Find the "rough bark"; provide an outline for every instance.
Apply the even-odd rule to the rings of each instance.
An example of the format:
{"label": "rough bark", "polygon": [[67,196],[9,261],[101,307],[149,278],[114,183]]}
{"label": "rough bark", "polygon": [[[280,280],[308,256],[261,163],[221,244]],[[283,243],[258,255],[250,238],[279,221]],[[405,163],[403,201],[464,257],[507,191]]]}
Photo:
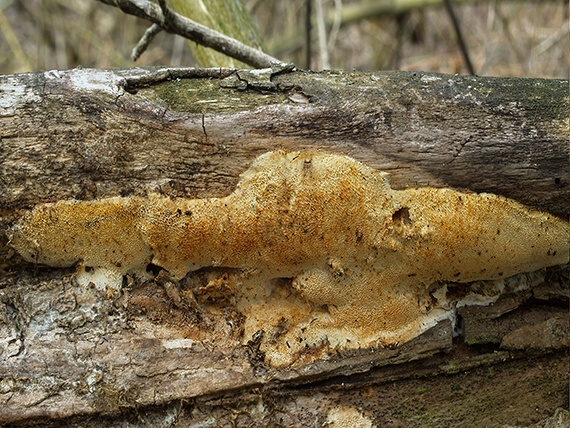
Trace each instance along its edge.
{"label": "rough bark", "polygon": [[82,193],[101,197],[167,186],[185,195],[204,197],[229,194],[238,177],[257,154],[270,150],[325,150],[349,155],[371,166],[390,172],[393,187],[422,186],[450,187],[504,195],[529,206],[560,215],[570,214],[570,149],[568,143],[569,81],[563,80],[467,77],[405,72],[383,73],[305,72],[261,74],[245,71],[223,78],[215,78],[216,69],[204,78],[174,79],[143,88],[134,88],[128,77],[146,75],[150,70],[111,71],[78,69],[66,72],[56,71],[0,78],[3,95],[0,203],[4,209],[28,207],[37,202],[82,197]]}
{"label": "rough bark", "polygon": [[[76,198],[89,199],[156,191],[177,196],[204,197],[228,195],[255,155],[271,150],[319,150],[345,154],[390,173],[394,188],[429,185],[500,194],[563,217],[570,215],[569,81],[451,76],[425,73],[314,73],[281,69],[253,71],[175,69],[73,70],[0,77],[0,258],[0,421],[17,423],[73,417],[70,422],[98,425],[105,414],[117,421],[131,421],[134,416],[153,424],[172,419],[202,426],[260,423],[289,426],[306,426],[350,416],[352,410],[379,426],[404,422],[422,426],[422,414],[395,414],[375,401],[398,400],[394,386],[418,398],[428,388],[442,387],[470,370],[475,395],[487,388],[490,402],[509,391],[508,400],[516,403],[520,394],[541,398],[537,414],[513,415],[499,408],[479,409],[480,418],[467,426],[507,423],[529,423],[552,414],[557,407],[568,407],[566,371],[568,360],[568,265],[543,271],[532,291],[505,297],[492,306],[463,308],[464,335],[453,341],[451,324],[444,322],[410,342],[393,349],[374,348],[344,353],[292,369],[268,368],[254,341],[240,343],[240,316],[229,302],[215,301],[159,281],[141,283],[127,278],[122,296],[111,300],[96,290],[75,287],[69,270],[29,266],[11,252],[7,244],[10,224],[36,203]],[[526,367],[531,356],[541,362],[532,379],[545,387],[533,395],[516,383],[523,382],[518,367]],[[462,419],[442,403],[428,417],[456,425]],[[340,403],[348,415],[332,414],[332,403]],[[500,380],[496,396],[491,387]]]}

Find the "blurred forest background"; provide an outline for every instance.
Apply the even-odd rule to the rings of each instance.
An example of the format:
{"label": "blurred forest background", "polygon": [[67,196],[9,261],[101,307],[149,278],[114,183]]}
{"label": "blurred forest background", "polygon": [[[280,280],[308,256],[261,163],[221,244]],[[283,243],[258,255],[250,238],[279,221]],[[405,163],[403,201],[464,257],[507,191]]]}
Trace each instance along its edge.
{"label": "blurred forest background", "polygon": [[[161,32],[136,63],[131,60],[131,51],[150,24],[140,19],[94,0],[0,0],[0,74],[72,68],[77,66],[102,68],[156,65],[197,65],[186,42],[181,37]],[[311,0],[310,68],[317,70],[325,68],[352,70],[410,70],[468,74],[452,23],[446,9],[433,0],[417,0],[413,9],[400,13],[371,13],[370,5],[396,2],[392,0]],[[454,7],[476,74],[481,75],[525,77],[568,78],[570,68],[569,1],[490,1],[454,1]],[[284,61],[292,61],[300,68],[307,68],[306,32],[307,0],[243,0],[258,28],[268,53]],[[365,11],[357,16],[355,11]]]}

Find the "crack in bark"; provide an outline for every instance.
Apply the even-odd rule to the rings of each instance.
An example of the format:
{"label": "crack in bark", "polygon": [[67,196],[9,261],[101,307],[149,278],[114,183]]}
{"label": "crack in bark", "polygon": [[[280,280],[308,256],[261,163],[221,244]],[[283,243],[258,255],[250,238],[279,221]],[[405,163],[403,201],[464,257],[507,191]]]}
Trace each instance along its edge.
{"label": "crack in bark", "polygon": [[208,135],[206,131],[205,122],[205,114],[202,114],[201,120],[201,124],[205,139],[205,142],[202,144],[208,144]]}

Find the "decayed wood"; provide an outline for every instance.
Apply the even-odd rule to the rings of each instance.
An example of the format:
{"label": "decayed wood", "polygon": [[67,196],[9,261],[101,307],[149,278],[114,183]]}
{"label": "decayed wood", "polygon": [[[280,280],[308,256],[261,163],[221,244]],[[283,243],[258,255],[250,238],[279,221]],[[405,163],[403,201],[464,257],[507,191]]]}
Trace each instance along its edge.
{"label": "decayed wood", "polygon": [[[270,403],[277,400],[286,408],[289,422],[283,426],[305,426],[303,420],[308,416],[324,418],[331,401],[345,389],[383,393],[375,385],[439,375],[456,375],[475,368],[495,365],[502,371],[501,364],[526,357],[524,349],[474,348],[457,343],[452,349],[452,332],[449,322],[443,322],[421,336],[399,347],[388,349],[375,348],[348,352],[293,369],[273,369],[265,365],[255,343],[239,344],[239,333],[229,325],[229,317],[204,310],[197,323],[192,309],[182,304],[175,305],[165,289],[154,283],[131,285],[120,298],[113,301],[92,290],[78,288],[68,277],[51,279],[47,272],[38,272],[35,279],[25,274],[3,279],[0,295],[1,312],[0,333],[0,418],[2,422],[33,421],[95,415],[119,416],[120,410],[151,407],[151,416],[159,417],[155,406],[163,406],[162,418],[166,418],[173,407],[186,407],[184,420],[198,424],[215,415],[223,419],[238,411],[273,423],[277,420]],[[541,377],[560,379],[568,357],[563,347],[557,355],[559,367],[550,366],[539,371]],[[510,303],[507,297],[484,311],[498,317]],[[562,406],[564,397],[558,392],[564,386],[557,381],[550,405]],[[412,390],[434,386],[432,381],[417,382]],[[530,356],[536,358],[553,350],[536,348]],[[531,320],[517,325],[518,331],[534,327]],[[479,382],[478,388],[492,388],[493,379]],[[495,328],[495,317],[490,319],[481,329]],[[512,334],[513,317],[509,317],[511,332],[499,329],[499,334]],[[263,402],[264,411],[255,413],[255,403]],[[188,408],[187,403],[196,403],[199,415]],[[198,324],[202,326],[202,338],[195,337]],[[475,309],[464,317],[480,317]],[[536,334],[518,335],[532,341]],[[490,417],[500,418],[501,412],[497,409]],[[561,310],[555,310],[551,319],[556,320]],[[305,397],[298,403],[290,397]],[[217,405],[211,399],[221,397]],[[382,417],[370,410],[368,414]]]}
{"label": "decayed wood", "polygon": [[[336,393],[321,393],[323,385],[368,385],[418,374],[452,374],[478,366],[524,357],[532,335],[565,324],[561,308],[549,312],[531,299],[550,299],[549,305],[567,305],[569,266],[550,270],[544,285],[519,299],[498,301],[488,317],[480,310],[462,311],[470,351],[463,352],[453,345],[450,323],[443,323],[410,342],[394,349],[372,349],[350,352],[292,369],[275,370],[266,365],[255,341],[240,343],[240,316],[229,303],[192,293],[191,286],[127,280],[122,295],[114,300],[96,290],[74,285],[70,270],[52,270],[23,264],[7,247],[9,226],[22,212],[37,203],[75,198],[88,199],[156,191],[172,195],[200,197],[228,195],[255,155],[271,150],[319,150],[345,154],[390,173],[394,187],[431,185],[497,193],[564,217],[570,215],[569,81],[557,80],[480,78],[419,73],[311,73],[279,68],[264,71],[202,70],[75,70],[0,77],[0,316],[0,418],[2,422],[117,413],[126,408],[167,406],[164,414],[194,398],[198,404],[189,419],[204,420],[207,407],[222,415],[228,401],[268,393],[309,391],[312,402],[283,400],[291,419],[284,426],[302,426],[305,409],[309,415],[336,398]],[[553,351],[565,362],[567,343],[553,335],[550,347],[537,347],[534,356]],[[271,422],[277,413],[266,395],[260,421]],[[520,316],[517,308],[530,298],[532,310]],[[489,341],[477,333],[490,327],[497,331]],[[325,415],[313,419],[325,423]],[[255,415],[254,404],[247,411]]]}
{"label": "decayed wood", "polygon": [[[6,422],[44,416],[55,417],[97,413],[115,413],[122,407],[163,404],[172,401],[232,392],[261,385],[277,387],[281,383],[297,384],[317,381],[327,377],[363,372],[373,367],[399,363],[431,355],[451,348],[451,330],[449,321],[397,349],[379,349],[350,353],[295,369],[276,370],[267,367],[256,353],[255,344],[240,346],[236,332],[228,328],[225,318],[204,313],[200,322],[219,332],[211,332],[204,340],[190,339],[195,323],[189,321],[186,313],[165,301],[165,291],[153,284],[133,289],[114,302],[89,290],[79,290],[68,278],[46,281],[20,278],[1,283],[6,287],[0,294],[3,322],[0,326],[2,341],[0,371],[0,421]],[[157,321],[156,316],[161,311],[176,322]]]}
{"label": "decayed wood", "polygon": [[420,186],[443,186],[502,194],[527,205],[559,215],[570,214],[569,81],[553,80],[453,76],[422,73],[331,73],[285,72],[281,74],[242,72],[218,79],[213,69],[206,78],[179,78],[127,92],[123,89],[132,76],[146,75],[149,71],[140,69],[111,71],[78,69],[0,77],[1,104],[0,205],[4,209],[30,206],[40,201],[98,197],[157,189],[202,197],[230,194],[238,176],[259,153],[281,148],[329,151],[346,154],[369,165],[390,172],[393,187]]}

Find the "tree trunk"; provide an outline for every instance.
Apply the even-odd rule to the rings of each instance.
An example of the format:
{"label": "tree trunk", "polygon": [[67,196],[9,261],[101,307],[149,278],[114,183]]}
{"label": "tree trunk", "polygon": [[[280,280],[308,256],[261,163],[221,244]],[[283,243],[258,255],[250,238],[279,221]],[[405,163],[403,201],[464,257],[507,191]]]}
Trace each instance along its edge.
{"label": "tree trunk", "polygon": [[[0,77],[0,414],[0,422],[59,424],[66,417],[70,423],[98,426],[105,421],[157,424],[174,420],[192,427],[259,424],[291,426],[361,423],[365,426],[530,424],[553,414],[556,408],[568,408],[568,329],[569,264],[522,276],[535,288],[504,296],[491,306],[473,306],[457,310],[464,328],[454,340],[450,321],[443,321],[419,337],[393,349],[376,347],[343,352],[290,368],[276,368],[266,365],[256,340],[240,343],[240,313],[228,302],[192,295],[168,282],[125,279],[124,292],[115,300],[87,287],[76,287],[70,269],[45,268],[24,262],[8,245],[12,224],[34,204],[72,199],[88,200],[114,196],[145,195],[147,191],[194,198],[227,196],[256,156],[274,150],[327,152],[347,155],[367,165],[389,172],[392,188],[431,186],[497,194],[563,218],[570,216],[569,82],[560,80],[472,77],[402,72],[379,73],[309,72],[288,70],[152,69],[55,71]],[[553,417],[562,420],[568,416],[561,410]]]}
{"label": "tree trunk", "polygon": [[[203,2],[187,0],[172,0],[168,4],[174,11],[207,27],[255,48],[265,51],[262,41],[255,24],[241,0],[211,0],[207,2],[207,7]],[[210,67],[246,67],[247,65],[225,55],[190,41],[187,42],[199,66]]]}

